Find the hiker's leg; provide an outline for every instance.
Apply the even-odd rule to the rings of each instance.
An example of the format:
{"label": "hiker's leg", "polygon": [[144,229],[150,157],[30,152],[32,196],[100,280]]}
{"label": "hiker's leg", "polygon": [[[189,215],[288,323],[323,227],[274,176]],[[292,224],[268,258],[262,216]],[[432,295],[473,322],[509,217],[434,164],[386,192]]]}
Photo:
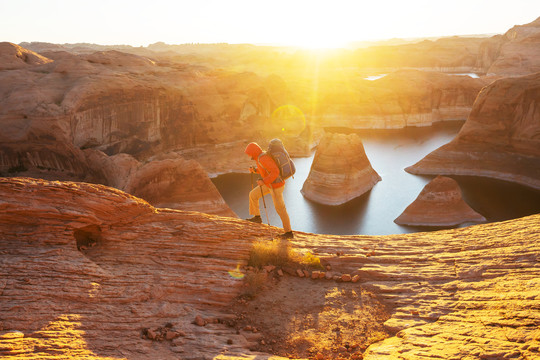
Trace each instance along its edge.
{"label": "hiker's leg", "polygon": [[251,192],[249,194],[249,214],[254,215],[259,215],[260,217],[259,200],[261,197],[261,193],[259,188],[258,186],[254,188],[253,188]]}
{"label": "hiker's leg", "polygon": [[[260,217],[260,213],[259,200],[262,196],[261,192],[261,188],[260,186],[256,186],[249,194],[249,214],[257,216],[258,214]],[[269,188],[265,186],[262,186],[263,190],[263,194],[265,195],[269,193]]]}
{"label": "hiker's leg", "polygon": [[291,228],[290,221],[286,208],[283,196],[283,193],[285,186],[281,186],[283,187],[273,189],[271,192],[273,201],[276,211],[280,217],[282,222],[284,231],[288,232],[292,230]]}

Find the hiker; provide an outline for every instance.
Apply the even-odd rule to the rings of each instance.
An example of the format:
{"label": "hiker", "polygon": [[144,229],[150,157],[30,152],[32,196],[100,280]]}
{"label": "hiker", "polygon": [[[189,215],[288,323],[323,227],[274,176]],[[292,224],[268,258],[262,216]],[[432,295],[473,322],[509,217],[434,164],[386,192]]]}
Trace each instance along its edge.
{"label": "hiker", "polygon": [[293,238],[294,236],[291,228],[290,221],[285,205],[283,194],[285,186],[285,181],[280,178],[280,170],[270,155],[265,153],[257,143],[252,142],[246,147],[245,152],[248,155],[256,162],[256,168],[250,166],[250,172],[259,174],[262,178],[257,180],[257,186],[253,188],[249,195],[249,213],[254,216],[246,220],[257,223],[263,223],[260,215],[259,200],[261,197],[269,193],[271,194],[276,211],[280,217],[283,225],[284,233],[278,236],[281,238]]}

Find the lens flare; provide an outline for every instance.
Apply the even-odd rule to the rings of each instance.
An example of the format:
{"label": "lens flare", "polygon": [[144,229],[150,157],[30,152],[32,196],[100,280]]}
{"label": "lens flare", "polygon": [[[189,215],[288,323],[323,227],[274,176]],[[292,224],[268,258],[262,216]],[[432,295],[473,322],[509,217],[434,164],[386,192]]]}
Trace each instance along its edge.
{"label": "lens flare", "polygon": [[306,125],[306,121],[305,116],[301,109],[294,105],[284,105],[279,107],[274,110],[271,116],[271,122],[274,126],[276,130],[280,129],[282,133],[286,133],[292,135],[298,135],[305,129]]}
{"label": "lens flare", "polygon": [[240,268],[240,264],[237,264],[237,265],[236,269],[229,271],[228,272],[231,277],[235,279],[243,279],[245,275],[245,274],[242,273]]}

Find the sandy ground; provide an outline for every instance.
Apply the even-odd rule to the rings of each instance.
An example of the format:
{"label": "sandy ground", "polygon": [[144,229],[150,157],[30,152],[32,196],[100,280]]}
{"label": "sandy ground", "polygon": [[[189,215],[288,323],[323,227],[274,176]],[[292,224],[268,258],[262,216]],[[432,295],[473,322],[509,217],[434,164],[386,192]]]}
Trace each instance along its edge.
{"label": "sandy ground", "polygon": [[280,277],[271,272],[266,280],[264,286],[253,296],[245,295],[237,299],[234,306],[234,311],[237,317],[237,327],[242,330],[255,328],[260,337],[258,344],[253,350],[294,358],[331,358],[360,359],[364,350],[371,344],[390,336],[382,325],[390,316],[388,308],[372,293],[362,288],[358,283],[338,283],[334,281],[322,279],[316,280],[288,276]]}

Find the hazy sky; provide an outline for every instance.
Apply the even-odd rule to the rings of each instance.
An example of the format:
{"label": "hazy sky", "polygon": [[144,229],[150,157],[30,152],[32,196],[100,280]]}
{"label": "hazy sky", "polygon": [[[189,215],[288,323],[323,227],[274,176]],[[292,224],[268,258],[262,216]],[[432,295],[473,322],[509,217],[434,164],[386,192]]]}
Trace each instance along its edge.
{"label": "hazy sky", "polygon": [[171,44],[198,42],[203,43],[227,42],[234,43],[276,44],[325,47],[342,45],[348,42],[378,39],[494,33],[503,33],[514,25],[528,23],[540,16],[540,0],[355,0],[274,0],[270,1],[250,0],[130,0],[0,0],[0,41],[19,43],[25,41],[40,41],[58,43],[88,42],[102,44],[127,44],[137,46],[161,41]]}

